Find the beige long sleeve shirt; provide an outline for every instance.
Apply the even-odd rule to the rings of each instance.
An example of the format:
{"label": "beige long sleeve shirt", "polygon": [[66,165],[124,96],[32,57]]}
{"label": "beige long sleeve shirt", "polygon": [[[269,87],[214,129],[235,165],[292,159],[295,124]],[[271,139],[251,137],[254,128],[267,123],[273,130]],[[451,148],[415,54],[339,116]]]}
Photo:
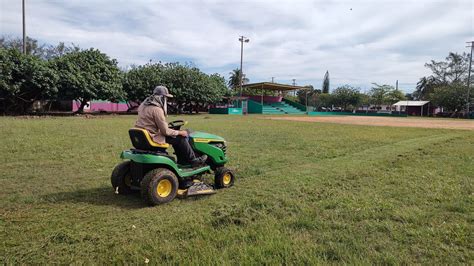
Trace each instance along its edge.
{"label": "beige long sleeve shirt", "polygon": [[165,117],[163,109],[159,107],[151,105],[147,105],[141,104],[138,109],[138,118],[135,124],[135,127],[146,129],[150,134],[150,135],[155,142],[162,144],[166,143],[165,136],[169,136],[174,137],[178,135],[179,131],[168,128],[168,124]]}

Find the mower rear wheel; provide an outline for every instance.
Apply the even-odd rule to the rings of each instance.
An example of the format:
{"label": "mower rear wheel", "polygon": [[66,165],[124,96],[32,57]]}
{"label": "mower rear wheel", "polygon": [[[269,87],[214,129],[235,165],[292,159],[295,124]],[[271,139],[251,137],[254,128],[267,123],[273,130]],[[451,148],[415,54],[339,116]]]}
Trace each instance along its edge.
{"label": "mower rear wheel", "polygon": [[152,206],[166,203],[172,201],[176,196],[179,184],[178,180],[175,174],[171,171],[167,169],[163,168],[158,168],[150,171],[145,175],[141,183],[141,192],[142,196],[147,203]]}
{"label": "mower rear wheel", "polygon": [[225,167],[221,167],[216,169],[215,174],[215,184],[216,188],[220,189],[221,188],[228,188],[232,186],[233,186],[235,178],[234,173],[229,169]]}
{"label": "mower rear wheel", "polygon": [[130,161],[124,161],[116,166],[113,171],[111,177],[111,183],[113,188],[117,194],[129,194],[133,192],[131,186]]}

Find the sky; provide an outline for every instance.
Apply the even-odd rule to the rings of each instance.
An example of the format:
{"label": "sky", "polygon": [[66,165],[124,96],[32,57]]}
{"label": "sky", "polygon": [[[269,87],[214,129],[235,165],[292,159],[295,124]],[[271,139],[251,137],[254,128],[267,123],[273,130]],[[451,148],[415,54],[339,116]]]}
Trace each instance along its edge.
{"label": "sky", "polygon": [[[412,92],[419,78],[431,74],[423,65],[431,60],[442,60],[451,52],[469,52],[465,42],[474,40],[474,0],[402,0],[306,1],[300,0],[262,1],[175,0],[153,1],[137,0],[133,1],[47,0],[26,0],[26,34],[42,43],[55,44],[59,42],[73,43],[83,48],[95,47],[118,60],[120,67],[125,69],[133,64],[138,65],[153,61],[191,63],[207,73],[218,73],[227,78],[232,70],[240,67],[240,34],[251,40],[244,44],[243,71],[251,82],[271,81],[273,76],[275,82],[289,84],[295,79],[297,85],[311,85],[320,89],[325,72],[329,71],[332,89],[345,84],[358,87],[363,91],[370,89],[372,83],[395,85],[399,80],[399,88],[406,92]],[[11,37],[22,37],[21,0],[0,0],[0,35]]]}

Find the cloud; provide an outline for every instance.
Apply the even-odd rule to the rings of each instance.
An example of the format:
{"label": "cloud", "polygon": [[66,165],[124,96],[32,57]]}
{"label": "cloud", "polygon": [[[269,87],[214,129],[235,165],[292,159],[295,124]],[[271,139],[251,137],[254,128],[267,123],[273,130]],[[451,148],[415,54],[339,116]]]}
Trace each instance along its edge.
{"label": "cloud", "polygon": [[[345,83],[366,88],[373,82],[392,84],[398,79],[406,91],[411,91],[419,78],[429,73],[423,64],[431,59],[442,60],[450,51],[465,52],[465,42],[474,38],[473,4],[470,0],[434,1],[297,1],[196,1],[188,0],[166,1],[86,1],[74,0],[64,1],[27,1],[27,35],[46,43],[72,42],[84,48],[93,47],[100,49],[119,61],[120,65],[142,64],[151,59],[155,61],[191,61],[206,72],[217,72],[225,76],[240,65],[240,44],[237,39],[242,34],[250,38],[244,49],[244,71],[251,81],[268,81],[274,76],[277,82],[290,83],[294,77],[300,85],[311,84],[319,88],[324,72],[329,69],[333,87]],[[0,29],[2,34],[21,36],[21,1],[0,0]]]}

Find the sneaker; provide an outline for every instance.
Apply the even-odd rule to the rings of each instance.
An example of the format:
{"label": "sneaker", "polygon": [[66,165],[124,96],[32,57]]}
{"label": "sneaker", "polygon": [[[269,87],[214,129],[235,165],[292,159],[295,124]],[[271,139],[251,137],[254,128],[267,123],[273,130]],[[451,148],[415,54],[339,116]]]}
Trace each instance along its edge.
{"label": "sneaker", "polygon": [[195,159],[191,161],[191,163],[194,167],[195,166],[201,165],[205,163],[208,157],[206,156],[208,155],[203,155],[203,156],[195,158]]}

